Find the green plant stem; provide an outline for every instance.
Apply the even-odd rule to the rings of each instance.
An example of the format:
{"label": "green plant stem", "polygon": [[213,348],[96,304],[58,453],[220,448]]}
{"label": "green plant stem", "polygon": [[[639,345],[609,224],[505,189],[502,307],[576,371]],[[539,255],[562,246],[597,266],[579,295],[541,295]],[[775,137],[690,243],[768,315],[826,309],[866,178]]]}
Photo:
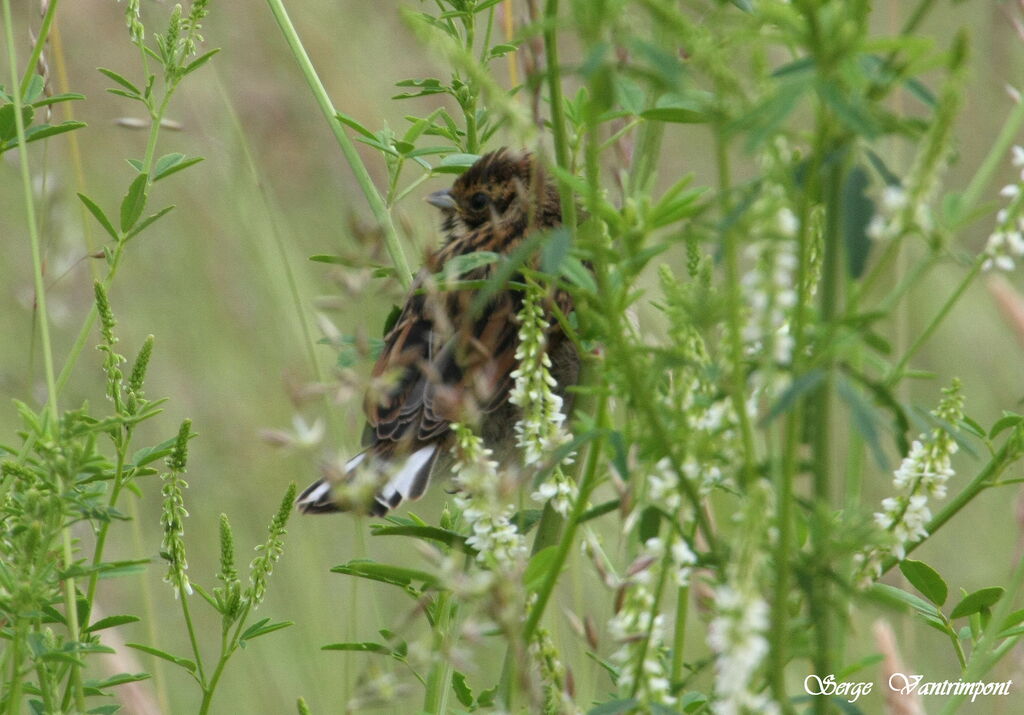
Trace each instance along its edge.
{"label": "green plant stem", "polygon": [[337,113],[304,48],[281,0],[266,0],[286,41],[290,48],[317,103],[336,139],[341,151],[366,199],[374,218],[383,231],[385,246],[395,268],[398,279],[403,288],[408,288],[412,281],[411,273],[394,223],[382,197],[376,188],[352,141],[348,136],[337,117]]}
{"label": "green plant stem", "polygon": [[[48,428],[53,434],[59,429],[59,417],[52,347],[50,338],[40,242],[31,184],[30,165],[26,141],[22,99],[22,92],[16,89],[12,95],[22,183],[22,190],[32,254],[34,284],[48,394],[47,407]],[[80,639],[77,609],[75,579],[70,576],[64,579],[65,615],[71,642],[78,643]],[[19,87],[10,0],[2,0],[5,38],[7,45],[11,84],[14,89]],[[79,711],[84,713],[85,703],[80,668],[72,664],[69,674],[69,690]],[[72,537],[69,524],[62,525],[62,553],[64,568],[70,569],[74,562]],[[20,668],[20,654],[15,660],[15,665]],[[45,41],[45,35],[41,34],[40,41]],[[14,707],[20,707],[20,703],[16,702]]]}
{"label": "green plant stem", "polygon": [[722,129],[717,129],[714,138],[720,207],[721,237],[726,286],[726,308],[728,319],[727,333],[731,366],[730,395],[733,408],[739,422],[743,449],[743,460],[739,481],[741,488],[749,484],[752,477],[755,460],[755,448],[752,429],[746,405],[746,374],[742,335],[741,281],[739,274],[739,234],[730,227],[731,197],[731,173],[728,152],[728,145]]}
{"label": "green plant stem", "polygon": [[[34,287],[48,394],[48,414],[51,429],[56,429],[58,416],[57,395],[51,342],[49,330],[47,305],[39,234],[32,191],[29,156],[26,143],[22,93],[14,90],[12,94],[24,205],[32,254]],[[8,52],[11,86],[18,87],[17,66],[10,0],[3,0],[3,11],[5,36]]]}
{"label": "green plant stem", "polygon": [[196,664],[198,679],[204,691],[206,690],[207,682],[205,677],[201,653],[192,620],[188,603],[188,593],[183,578],[179,577],[177,585],[178,593],[181,603],[182,611],[188,634],[190,643]]}
{"label": "green plant stem", "polygon": [[[548,84],[552,131],[554,143],[556,163],[564,171],[571,172],[571,163],[558,56],[557,33],[558,0],[546,0],[543,24],[543,35],[546,59],[546,79]],[[562,177],[557,177],[561,202],[563,223],[571,233],[575,233],[577,221],[575,200],[571,188]]]}
{"label": "green plant stem", "polygon": [[972,178],[957,204],[958,212],[953,222],[956,227],[972,214],[976,205],[999,167],[1004,160],[1007,152],[1018,136],[1021,127],[1024,122],[1024,102],[1015,103],[994,142],[978,170],[973,174]]}
{"label": "green plant stem", "polygon": [[[983,490],[992,485],[1005,468],[1024,452],[1024,428],[1018,426],[999,450],[971,482],[951,500],[924,527],[930,537],[969,503]],[[890,557],[882,562],[880,577],[900,562],[894,557]],[[905,550],[907,557],[924,541],[920,541],[906,545]]]}
{"label": "green plant stem", "polygon": [[451,632],[458,610],[458,603],[453,599],[450,591],[443,591],[438,597],[436,607],[438,614],[434,627],[434,658],[428,678],[423,707],[425,713],[444,715],[448,713],[448,698],[451,691],[452,663],[446,652],[450,647]]}
{"label": "green plant stem", "polygon": [[640,646],[635,659],[633,679],[630,696],[632,698],[636,698],[644,681],[644,666],[655,626],[655,622],[660,610],[661,601],[669,572],[669,565],[671,561],[671,550],[677,535],[675,530],[671,530],[664,544],[664,554],[661,559],[660,570],[652,602],[647,614],[647,628],[640,642]]}
{"label": "green plant stem", "polygon": [[[997,647],[990,649],[990,643],[997,638],[1024,585],[1024,558],[1020,558],[1011,577],[1007,593],[998,603],[980,637],[972,650],[970,662],[961,680],[968,682],[980,680],[1019,640],[1020,636],[1009,638]],[[967,695],[954,695],[944,704],[941,714],[946,715],[956,712],[966,699]]]}
{"label": "green plant stem", "polygon": [[[76,643],[80,642],[80,635],[77,602],[77,594],[74,577],[67,577],[64,581],[65,615],[67,622],[70,640]],[[73,699],[78,712],[85,712],[85,699],[81,676],[81,666],[71,665],[69,676],[69,693]],[[64,567],[69,570],[74,563],[73,543],[69,525],[65,524],[62,529],[62,552]]]}
{"label": "green plant stem", "polygon": [[20,91],[23,96],[27,90],[37,67],[48,38],[59,0],[53,0],[47,4],[39,31],[31,52],[20,86]]}
{"label": "green plant stem", "polygon": [[674,683],[679,681],[682,677],[685,662],[684,655],[684,649],[686,633],[686,621],[688,614],[688,607],[690,590],[689,586],[680,586],[677,592],[675,621],[674,626],[670,680]]}
{"label": "green plant stem", "polygon": [[[832,604],[830,596],[828,568],[831,513],[832,406],[835,387],[834,353],[826,343],[821,352],[825,377],[808,412],[814,422],[812,446],[813,484],[815,507],[811,527],[811,545],[818,568],[813,575],[808,601],[815,632],[814,664],[816,673],[831,673],[832,647]],[[833,148],[833,152],[842,152],[842,159],[834,164],[826,174],[824,253],[820,294],[820,317],[824,325],[833,325],[840,312],[840,292],[843,281],[843,249],[841,227],[842,203],[842,189],[849,157],[845,147],[838,145]],[[820,119],[823,127],[828,123],[824,110]],[[820,147],[831,146],[823,138]],[[826,699],[818,698],[817,702],[826,703]]]}
{"label": "green plant stem", "polygon": [[885,380],[885,384],[890,387],[894,385],[902,378],[904,370],[909,361],[916,353],[931,337],[968,288],[979,273],[985,256],[978,256],[969,271],[960,282],[956,289],[947,299],[939,311],[933,318],[925,329],[921,331],[899,361],[890,371]]}
{"label": "green plant stem", "polygon": [[[580,518],[585,511],[589,496],[597,482],[598,467],[605,437],[603,428],[595,438],[590,448],[575,502],[548,573],[537,593],[537,599],[530,611],[523,628],[523,640],[526,645],[530,643],[546,607],[551,597],[563,566],[574,541]],[[599,430],[607,424],[607,397],[603,392],[598,396],[596,412]]]}
{"label": "green plant stem", "polygon": [[[261,200],[261,206],[280,264],[283,268],[289,296],[301,334],[310,368],[311,373],[316,382],[323,382],[323,376],[317,356],[316,347],[308,311],[304,309],[297,276],[287,251],[278,211],[265,183],[260,177],[250,144],[243,129],[235,107],[225,90],[221,75],[218,71],[215,76],[248,170]],[[330,398],[324,394],[326,420],[332,432],[340,432],[340,427],[336,423],[336,410],[329,407]]]}
{"label": "green plant stem", "polygon": [[21,692],[22,680],[20,676],[22,658],[21,653],[21,647],[27,637],[22,619],[18,618],[16,622],[9,652],[11,669],[10,680],[11,685],[7,695],[7,705],[6,710],[9,715],[18,715],[21,709]]}
{"label": "green plant stem", "polygon": [[[107,537],[112,520],[106,520],[101,526],[97,535],[92,562],[94,570],[90,577],[87,590],[86,607],[83,621],[86,626],[90,624],[91,613],[98,584],[99,572],[95,569],[102,561]],[[111,508],[115,506],[123,486],[124,474],[125,452],[130,439],[131,429],[125,429],[121,436],[121,441],[117,446],[116,462],[113,483],[107,505]]]}
{"label": "green plant stem", "polygon": [[[232,645],[228,639],[229,630],[225,629],[222,631],[221,646],[221,654],[215,669],[208,684],[204,685],[203,690],[203,697],[200,708],[199,715],[206,715],[209,711],[216,688],[223,673],[229,658],[233,651]],[[244,624],[244,618],[239,622]]]}

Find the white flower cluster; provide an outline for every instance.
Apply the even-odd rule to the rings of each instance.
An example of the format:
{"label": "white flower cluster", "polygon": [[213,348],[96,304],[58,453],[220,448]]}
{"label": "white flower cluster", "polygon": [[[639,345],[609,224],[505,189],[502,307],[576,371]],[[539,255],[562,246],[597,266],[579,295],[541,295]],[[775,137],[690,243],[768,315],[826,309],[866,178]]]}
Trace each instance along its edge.
{"label": "white flower cluster", "polygon": [[[959,449],[953,436],[943,427],[937,427],[927,434],[922,434],[913,442],[908,454],[894,473],[893,484],[897,495],[881,500],[882,511],[874,513],[876,523],[891,534],[893,541],[891,545],[858,554],[857,560],[860,564],[860,582],[869,583],[880,574],[882,560],[891,554],[900,560],[905,559],[907,547],[928,536],[925,526],[932,517],[928,504],[929,498],[940,499],[946,497],[947,483],[954,473],[950,459]],[[932,414],[954,427],[963,417],[963,399],[958,381],[954,381],[951,387],[944,390],[944,397]]]}
{"label": "white flower cluster", "polygon": [[715,699],[711,709],[718,715],[741,715],[745,713],[769,714],[778,712],[778,706],[765,695],[752,690],[753,678],[770,648],[765,635],[769,626],[769,608],[766,602],[755,593],[747,593],[729,584],[723,584],[715,589],[714,605],[716,616],[709,625],[708,642],[715,655]]}
{"label": "white flower cluster", "polygon": [[545,629],[539,629],[533,642],[530,646],[530,654],[539,667],[545,692],[545,712],[558,713],[562,715],[580,715],[583,711],[574,703],[571,691],[571,683],[569,671],[561,661],[550,635]]}
{"label": "white flower cluster", "polygon": [[925,202],[917,201],[912,207],[909,194],[901,185],[890,184],[883,189],[879,198],[877,211],[872,218],[866,230],[867,236],[878,243],[898,239],[912,228],[917,227],[927,231],[932,225],[932,219]]}
{"label": "white flower cluster", "polygon": [[[653,538],[647,541],[634,563],[640,565],[622,587],[627,590],[621,606],[608,624],[609,635],[622,646],[610,656],[610,661],[619,667],[618,685],[622,691],[630,692],[634,687],[638,670],[637,660],[643,652],[643,662],[639,670],[641,678],[636,697],[645,704],[673,705],[677,700],[671,693],[671,683],[661,656],[664,647],[665,617],[661,614],[652,614],[654,603],[654,591],[652,586],[657,568],[665,552],[665,544],[661,539]],[[677,580],[688,581],[690,569],[697,559],[684,543],[681,549],[672,548],[672,554],[677,570]]]}
{"label": "white flower cluster", "polygon": [[775,214],[775,229],[770,237],[749,244],[745,255],[752,263],[752,269],[741,278],[744,302],[750,310],[742,334],[749,354],[769,356],[778,366],[790,365],[794,343],[789,327],[790,316],[797,301],[795,274],[798,264],[796,236],[799,229],[798,220],[788,208],[782,207]]}
{"label": "white flower cluster", "polygon": [[455,481],[460,493],[455,500],[471,530],[467,544],[477,551],[477,561],[486,567],[495,570],[509,570],[527,555],[526,541],[510,521],[513,511],[513,505],[502,503],[499,492],[500,479],[497,470],[497,462],[492,459],[492,451],[484,447],[481,438],[465,425],[454,423],[452,427],[456,437],[456,459],[453,469]]}
{"label": "white flower cluster", "polygon": [[[558,385],[551,373],[551,359],[546,350],[546,331],[550,325],[544,317],[543,303],[545,296],[543,287],[531,282],[525,293],[522,308],[518,315],[520,323],[519,342],[515,356],[519,367],[512,373],[515,383],[509,398],[511,403],[519,407],[522,413],[514,428],[518,446],[522,449],[526,466],[536,466],[547,455],[569,441],[570,437],[564,426],[563,399],[552,389]],[[576,494],[575,484],[557,467],[546,482],[531,496],[540,501],[552,500],[552,506],[563,516],[567,515]]]}
{"label": "white flower cluster", "polygon": [[997,213],[997,228],[988,238],[984,252],[983,271],[995,269],[1009,272],[1015,269],[1017,260],[1024,259],[1024,190],[1024,147],[1014,146],[1012,150],[1012,162],[1015,167],[1021,168],[1020,178],[1017,182],[1004,186],[999,195],[1010,199],[1008,206]]}

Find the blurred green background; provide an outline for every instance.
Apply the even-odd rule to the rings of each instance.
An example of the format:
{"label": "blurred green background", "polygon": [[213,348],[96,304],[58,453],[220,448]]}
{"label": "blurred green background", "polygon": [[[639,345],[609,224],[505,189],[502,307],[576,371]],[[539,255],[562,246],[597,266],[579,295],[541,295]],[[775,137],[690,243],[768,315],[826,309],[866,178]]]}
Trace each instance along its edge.
{"label": "blurred green background", "polygon": [[[167,439],[187,416],[201,437],[191,443],[186,534],[191,578],[209,585],[217,568],[217,514],[227,512],[235,528],[240,563],[247,562],[290,480],[306,486],[322,457],[356,450],[362,425],[359,389],[333,390],[337,405],[294,397],[313,377],[283,262],[294,270],[306,320],[320,306],[343,334],[375,336],[400,292],[393,282],[371,280],[369,269],[340,269],[307,261],[313,254],[344,254],[368,263],[385,255],[370,231],[352,231],[353,224],[368,225],[369,211],[264,4],[213,0],[203,35],[223,52],[184,83],[169,112],[182,131],[164,131],[157,154],[178,151],[208,160],[154,187],[151,208],[173,203],[179,208],[132,244],[111,292],[123,352],[132,356],[148,333],[157,337],[146,390],[149,397],[169,396],[165,414],[139,431],[138,446]],[[378,656],[319,651],[329,642],[373,639],[379,627],[400,630],[412,640],[422,631],[405,620],[414,603],[383,586],[367,586],[327,570],[359,555],[422,567],[423,561],[404,540],[368,539],[368,520],[344,516],[295,519],[261,615],[298,624],[255,643],[231,662],[215,703],[215,712],[292,713],[296,696],[305,695],[315,712],[339,712],[353,685],[384,669],[404,670]],[[89,99],[69,107],[89,128],[31,146],[58,369],[93,299],[87,242],[96,247],[103,236],[73,196],[80,190],[113,209],[135,173],[124,161],[143,154],[146,132],[119,126],[118,118],[140,116],[134,104],[103,92],[111,83],[94,70],[105,66],[141,82],[137,53],[127,40],[120,3],[64,3],[56,16],[60,39],[46,53],[54,90],[83,92]],[[445,69],[402,23],[397,2],[307,1],[292,6],[292,18],[336,106],[374,130],[385,123],[404,130],[404,115],[434,109],[438,97],[393,102],[394,82],[410,77],[441,76]],[[941,379],[910,384],[903,397],[928,409],[953,374],[963,378],[969,415],[988,425],[1005,409],[1019,409],[1024,389],[1022,346],[979,281],[915,361],[916,367],[937,372]],[[945,186],[959,187],[972,175],[1011,106],[1005,85],[1024,86],[1021,39],[1010,20],[1013,3],[942,4],[922,31],[945,47],[958,27],[970,28],[975,55],[964,108],[956,127],[960,151]],[[31,260],[15,156],[11,151],[0,167],[0,395],[40,404],[45,396],[38,331],[34,329]],[[922,550],[919,557],[937,566],[953,587],[971,590],[1003,581],[1020,551],[1023,531],[1011,487],[984,495]],[[155,559],[145,576],[103,582],[99,603],[106,613],[135,613],[145,622],[118,629],[124,638],[183,654],[188,650],[172,590],[161,583],[159,485],[151,480],[139,505],[142,555]],[[693,171],[698,184],[714,183],[708,130],[698,125],[668,125],[661,172],[664,182]],[[946,264],[924,283],[886,330],[897,346],[917,334],[961,275],[963,269]],[[940,634],[904,623],[897,631],[907,663],[934,678],[955,677],[955,664]],[[426,183],[398,208],[412,262],[438,240],[437,217],[419,198],[449,182],[443,177]],[[104,409],[100,354],[86,350],[60,402],[65,409],[89,399],[98,413]],[[550,610],[549,624],[574,665],[580,694],[604,693],[611,684],[577,648],[559,608]],[[290,429],[294,415],[329,420],[325,440],[313,449],[275,449],[259,438],[262,429]],[[167,674],[169,713],[194,711],[199,694],[181,672]],[[39,27],[39,5],[18,3],[15,22],[19,63],[27,60],[29,28]],[[588,567],[576,564],[563,598],[581,613],[587,589],[600,588]],[[850,660],[872,652],[869,608],[854,617]],[[877,3],[878,32],[899,27],[906,2]],[[127,526],[116,528],[110,557],[139,557],[138,546]],[[469,678],[475,690],[492,685],[501,654],[497,648]],[[879,472],[866,483],[869,512],[889,489],[889,476]],[[144,2],[144,18],[151,33],[165,22],[168,5]],[[435,521],[446,494],[436,490],[413,510]],[[905,170],[913,147],[896,143],[885,147],[891,166]],[[0,440],[10,443],[18,422],[13,407],[0,410]],[[971,252],[981,249],[990,221],[981,221],[962,240]],[[197,605],[212,657],[219,623]],[[317,345],[315,353],[325,375],[331,375],[336,351]],[[378,155],[359,146],[376,181],[385,176]],[[383,708],[383,712],[411,712],[421,693]],[[959,479],[971,475],[981,463],[961,454]],[[1019,712],[1011,702],[992,700],[990,712]],[[656,317],[641,312],[641,324],[658,330]],[[493,63],[500,79],[508,81],[504,63]],[[76,178],[75,142],[83,176]]]}

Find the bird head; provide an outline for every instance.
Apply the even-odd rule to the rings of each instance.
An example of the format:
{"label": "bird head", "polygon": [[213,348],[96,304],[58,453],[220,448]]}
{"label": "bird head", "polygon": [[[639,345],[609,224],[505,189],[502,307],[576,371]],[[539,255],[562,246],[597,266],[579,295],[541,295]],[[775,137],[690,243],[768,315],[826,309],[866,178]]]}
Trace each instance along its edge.
{"label": "bird head", "polygon": [[444,218],[443,228],[450,238],[458,238],[489,223],[495,227],[503,225],[522,231],[531,217],[531,206],[535,207],[533,218],[541,227],[560,223],[560,209],[557,191],[548,178],[542,177],[539,187],[533,181],[536,169],[533,155],[501,149],[483,156],[456,180],[451,188],[432,193],[425,199],[432,205],[441,210]]}

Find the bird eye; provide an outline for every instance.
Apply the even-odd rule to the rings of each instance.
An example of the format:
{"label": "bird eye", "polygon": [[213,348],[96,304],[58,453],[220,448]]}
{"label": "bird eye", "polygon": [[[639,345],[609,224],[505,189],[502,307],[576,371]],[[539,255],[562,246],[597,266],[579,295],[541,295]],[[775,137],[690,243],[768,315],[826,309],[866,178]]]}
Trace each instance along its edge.
{"label": "bird eye", "polygon": [[479,211],[485,208],[488,203],[488,196],[483,192],[477,192],[469,199],[469,207],[475,211]]}

